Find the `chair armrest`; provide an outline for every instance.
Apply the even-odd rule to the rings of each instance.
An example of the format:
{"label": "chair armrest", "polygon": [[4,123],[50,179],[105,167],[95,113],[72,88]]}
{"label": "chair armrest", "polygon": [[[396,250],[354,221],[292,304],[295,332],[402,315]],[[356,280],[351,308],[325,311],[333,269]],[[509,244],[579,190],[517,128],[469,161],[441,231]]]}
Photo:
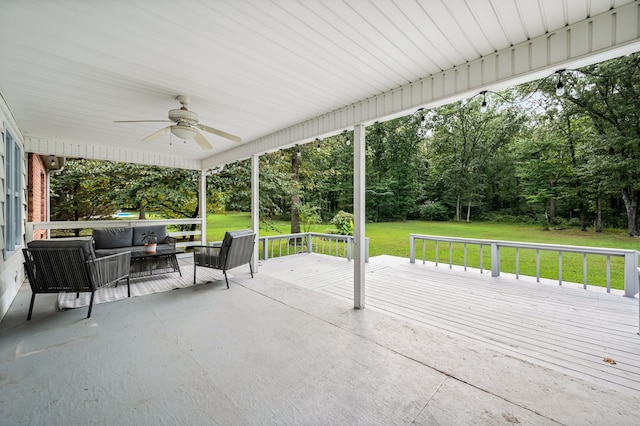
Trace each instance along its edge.
{"label": "chair armrest", "polygon": [[114,283],[128,277],[130,272],[130,266],[131,252],[128,251],[86,261],[87,265],[90,272],[91,278],[96,287],[100,287]]}
{"label": "chair armrest", "polygon": [[222,247],[223,241],[214,241],[216,242],[212,242],[208,243],[208,246],[211,247]]}
{"label": "chair armrest", "polygon": [[224,259],[222,255],[222,247],[198,246],[193,246],[194,260],[194,264],[198,266],[204,266],[214,268],[222,268],[224,263]]}

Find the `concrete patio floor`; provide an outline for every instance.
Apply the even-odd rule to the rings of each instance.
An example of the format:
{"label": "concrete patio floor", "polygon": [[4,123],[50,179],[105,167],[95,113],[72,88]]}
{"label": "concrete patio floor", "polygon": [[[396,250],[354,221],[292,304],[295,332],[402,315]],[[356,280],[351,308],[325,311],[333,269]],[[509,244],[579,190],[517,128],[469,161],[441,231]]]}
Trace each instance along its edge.
{"label": "concrete patio floor", "polygon": [[266,267],[252,279],[244,268],[234,269],[229,291],[221,281],[94,306],[92,318],[86,319],[86,308],[57,312],[54,295],[38,295],[32,321],[25,321],[31,292],[26,283],[0,325],[0,425],[119,424],[123,425],[292,424],[320,425],[335,424],[434,424],[438,425],[499,424],[638,424],[639,398],[540,366],[495,350],[485,344],[461,339],[372,309],[354,310],[350,302],[286,282],[287,277],[270,276]]}

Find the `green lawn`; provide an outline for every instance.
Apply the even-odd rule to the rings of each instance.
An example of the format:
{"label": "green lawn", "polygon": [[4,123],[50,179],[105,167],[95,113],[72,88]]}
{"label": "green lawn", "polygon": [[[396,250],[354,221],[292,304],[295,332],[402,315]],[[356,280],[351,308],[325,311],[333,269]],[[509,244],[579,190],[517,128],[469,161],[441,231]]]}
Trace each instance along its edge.
{"label": "green lawn", "polygon": [[[409,234],[414,233],[441,236],[527,242],[640,250],[640,239],[627,237],[625,230],[606,230],[598,235],[594,231],[582,232],[575,228],[546,231],[535,225],[521,225],[483,222],[471,223],[407,221],[404,222],[372,223],[366,224],[366,235],[370,240],[370,256],[385,254],[409,258]],[[225,214],[209,214],[207,221],[207,241],[221,240],[226,230],[249,228],[251,224],[250,213],[229,212]],[[563,281],[582,282],[582,256],[578,254],[563,253]],[[588,283],[596,285],[606,285],[605,258],[589,256]],[[541,275],[546,278],[557,279],[558,275],[557,271],[558,259],[555,253],[541,252]],[[290,223],[286,221],[274,221],[267,225],[260,222],[260,235],[268,235],[285,234],[290,232]],[[535,252],[527,250],[520,250],[520,273],[524,275],[535,275]],[[623,262],[617,258],[611,258],[611,280],[613,288],[623,288]],[[515,250],[503,249],[501,255],[501,269],[506,272],[515,272]],[[479,250],[473,246],[468,246],[468,266],[480,267]],[[440,243],[439,248],[439,261],[446,264],[449,260],[449,245]],[[463,259],[462,245],[454,245],[453,264],[462,264]],[[326,232],[332,230],[334,226],[327,224],[323,224],[312,227],[313,232]],[[427,245],[427,261],[435,260],[435,245]],[[485,269],[490,269],[488,246],[484,251],[483,262]],[[420,247],[416,256],[421,257],[422,253]]]}

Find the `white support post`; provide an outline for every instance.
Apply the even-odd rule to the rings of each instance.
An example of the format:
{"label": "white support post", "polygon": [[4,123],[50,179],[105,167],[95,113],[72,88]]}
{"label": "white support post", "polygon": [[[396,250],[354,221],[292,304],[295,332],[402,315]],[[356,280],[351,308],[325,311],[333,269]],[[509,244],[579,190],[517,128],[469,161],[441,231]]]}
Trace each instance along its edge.
{"label": "white support post", "polygon": [[365,151],[366,144],[365,137],[365,125],[359,124],[354,127],[354,197],[353,201],[354,207],[354,305],[355,309],[363,309],[365,306],[365,260],[366,256],[365,249],[365,200],[366,182],[365,178],[366,174]]}
{"label": "white support post", "polygon": [[207,231],[206,223],[207,219],[207,184],[206,180],[207,176],[207,170],[201,170],[200,180],[199,185],[199,217],[201,220],[200,226],[201,236],[201,245],[207,245],[206,231]]}
{"label": "white support post", "polygon": [[625,253],[624,266],[624,296],[634,298],[636,293],[638,292],[639,272],[638,269],[638,252],[634,250]]}
{"label": "white support post", "polygon": [[252,228],[256,235],[256,240],[254,246],[254,251],[252,264],[253,272],[258,273],[259,244],[258,246],[259,236],[259,218],[260,214],[259,201],[259,155],[252,155],[251,160],[251,212]]}
{"label": "white support post", "polygon": [[491,243],[491,277],[500,277],[500,249],[499,245],[495,243]]}

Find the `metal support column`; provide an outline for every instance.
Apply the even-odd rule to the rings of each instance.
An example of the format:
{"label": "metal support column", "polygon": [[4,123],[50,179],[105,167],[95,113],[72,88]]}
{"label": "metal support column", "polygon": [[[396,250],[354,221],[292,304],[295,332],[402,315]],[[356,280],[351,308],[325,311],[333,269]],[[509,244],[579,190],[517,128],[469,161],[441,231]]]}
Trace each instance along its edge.
{"label": "metal support column", "polygon": [[366,256],[365,249],[365,200],[366,182],[365,178],[366,174],[365,151],[366,144],[365,137],[365,125],[359,124],[354,127],[354,193],[353,197],[354,211],[354,250],[353,254],[354,264],[354,307],[362,310],[365,306],[365,260]]}

